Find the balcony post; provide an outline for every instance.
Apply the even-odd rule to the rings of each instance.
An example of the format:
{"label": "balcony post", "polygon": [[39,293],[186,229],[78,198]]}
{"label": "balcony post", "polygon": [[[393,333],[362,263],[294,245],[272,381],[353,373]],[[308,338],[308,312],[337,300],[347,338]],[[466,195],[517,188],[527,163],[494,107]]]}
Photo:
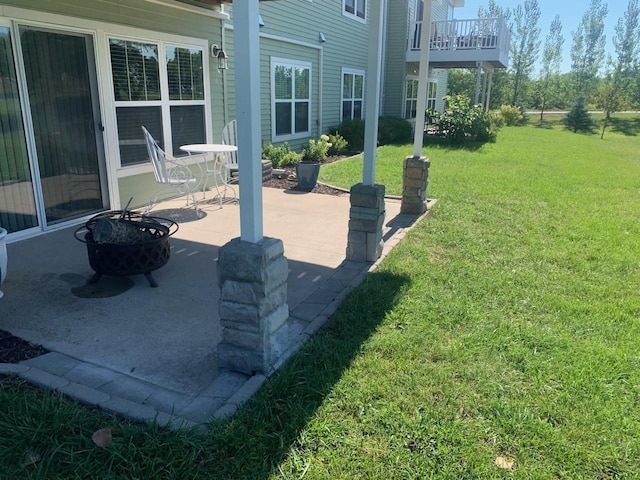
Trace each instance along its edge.
{"label": "balcony post", "polygon": [[422,23],[422,33],[420,41],[420,56],[418,86],[418,92],[416,118],[414,130],[414,141],[413,156],[420,158],[422,154],[425,118],[425,113],[427,96],[429,65],[429,55],[432,23],[431,25],[432,5],[431,0],[427,0],[424,4]]}

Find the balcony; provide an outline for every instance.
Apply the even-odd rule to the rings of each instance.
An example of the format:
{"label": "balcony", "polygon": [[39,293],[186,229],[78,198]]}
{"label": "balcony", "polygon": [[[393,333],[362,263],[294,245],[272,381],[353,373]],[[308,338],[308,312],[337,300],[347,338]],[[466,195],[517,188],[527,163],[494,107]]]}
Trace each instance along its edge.
{"label": "balcony", "polygon": [[[496,68],[508,68],[510,35],[504,18],[438,21],[432,22],[429,63],[434,68],[475,68],[479,62],[489,64]],[[410,33],[407,55],[407,62],[420,62],[420,40],[423,26],[421,21],[413,24]]]}

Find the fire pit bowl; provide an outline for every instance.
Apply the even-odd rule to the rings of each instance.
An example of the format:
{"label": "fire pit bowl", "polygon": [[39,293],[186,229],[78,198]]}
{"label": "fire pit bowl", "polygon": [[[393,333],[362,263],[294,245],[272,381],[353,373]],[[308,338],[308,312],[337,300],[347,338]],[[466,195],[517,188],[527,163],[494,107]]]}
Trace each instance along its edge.
{"label": "fire pit bowl", "polygon": [[144,216],[138,213],[124,210],[105,212],[93,217],[73,233],[76,239],[86,244],[90,266],[96,272],[88,283],[96,283],[102,275],[121,276],[144,274],[151,287],[158,287],[151,273],[163,266],[169,261],[170,255],[169,237],[178,230],[178,224],[171,220],[158,217]]}

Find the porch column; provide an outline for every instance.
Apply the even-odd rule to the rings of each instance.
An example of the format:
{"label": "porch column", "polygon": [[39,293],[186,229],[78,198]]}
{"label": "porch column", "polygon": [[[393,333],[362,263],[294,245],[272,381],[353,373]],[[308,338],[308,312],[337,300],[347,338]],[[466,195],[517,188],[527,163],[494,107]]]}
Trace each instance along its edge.
{"label": "porch column", "polygon": [[277,239],[265,238],[256,243],[245,242],[237,238],[220,247],[218,263],[218,278],[221,291],[219,309],[221,328],[221,341],[218,347],[219,368],[250,374],[259,373],[268,374],[275,370],[288,346],[288,323],[287,286],[288,266],[282,241]]}
{"label": "porch column", "polygon": [[245,0],[233,3],[234,41],[236,46],[235,53],[236,110],[238,130],[238,166],[239,178],[240,236],[242,240],[255,243],[261,240],[263,235],[262,172],[261,166],[260,79],[260,55],[258,15],[258,0]]}
{"label": "porch column", "polygon": [[258,0],[234,1],[234,18],[236,102],[237,121],[240,223],[240,237],[232,240],[220,248],[218,256],[218,279],[220,290],[219,312],[221,331],[221,339],[217,349],[219,368],[251,374],[256,373],[269,374],[276,368],[288,346],[287,261],[284,255],[284,247],[281,239],[263,238],[263,223],[260,102],[260,70],[258,8]]}
{"label": "porch column", "polygon": [[477,62],[476,71],[476,86],[474,100],[474,105],[477,105],[479,102],[481,83],[481,79],[482,71],[480,62]]}
{"label": "porch column", "polygon": [[[422,155],[422,151],[424,136],[425,112],[428,86],[429,57],[431,33],[432,0],[425,0],[424,5],[422,22],[424,27],[421,41],[416,120],[414,132],[413,156],[406,157],[403,164],[403,186],[401,206],[401,213],[424,213],[427,209],[427,181],[430,162],[428,158]],[[451,31],[455,32],[455,22]]]}
{"label": "porch column", "polygon": [[378,259],[382,253],[382,229],[385,216],[384,196],[385,186],[375,184],[375,169],[382,66],[382,40],[384,32],[384,10],[386,6],[386,0],[371,0],[370,17],[371,27],[369,41],[369,50],[366,93],[366,103],[367,107],[365,123],[363,182],[351,187],[350,198],[351,202],[347,248],[346,255],[347,260],[362,262],[372,262]]}
{"label": "porch column", "polygon": [[488,74],[488,82],[486,99],[485,110],[489,112],[490,106],[490,100],[492,84],[493,70],[490,70]]}

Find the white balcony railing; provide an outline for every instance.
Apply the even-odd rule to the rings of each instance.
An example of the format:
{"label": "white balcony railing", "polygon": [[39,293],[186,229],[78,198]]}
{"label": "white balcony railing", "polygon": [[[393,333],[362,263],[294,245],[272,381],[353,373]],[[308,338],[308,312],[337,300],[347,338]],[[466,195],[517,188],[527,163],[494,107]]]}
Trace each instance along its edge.
{"label": "white balcony railing", "polygon": [[[510,34],[504,18],[483,18],[481,19],[434,21],[432,25],[430,48],[433,52],[484,50],[492,50],[500,52],[508,57]],[[414,23],[409,41],[409,51],[419,51],[423,23],[419,21]],[[479,54],[478,59],[483,55]]]}

